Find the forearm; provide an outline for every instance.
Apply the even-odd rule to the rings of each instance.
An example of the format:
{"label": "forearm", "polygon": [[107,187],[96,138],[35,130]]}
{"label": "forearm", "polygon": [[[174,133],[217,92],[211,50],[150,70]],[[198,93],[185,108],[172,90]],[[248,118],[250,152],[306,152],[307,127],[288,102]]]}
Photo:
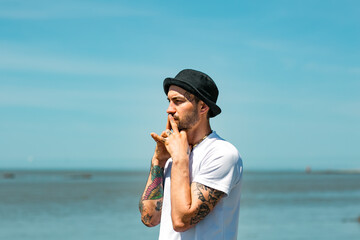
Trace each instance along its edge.
{"label": "forearm", "polygon": [[224,194],[223,192],[217,190],[196,182],[190,183],[188,159],[183,161],[173,161],[171,173],[171,216],[174,230],[180,232],[186,231],[201,221],[213,210],[215,206],[220,200]]}
{"label": "forearm", "polygon": [[144,224],[149,227],[155,226],[160,223],[162,205],[163,197],[163,182],[164,178],[163,167],[159,166],[159,163],[153,159],[151,167],[150,172],[146,186],[139,203],[139,208],[141,215],[141,219]]}
{"label": "forearm", "polygon": [[190,181],[189,165],[189,161],[188,157],[184,157],[181,159],[173,160],[171,175],[171,214],[172,218],[173,226],[176,231],[184,231],[190,228],[191,226],[190,222],[191,216],[194,211],[192,208],[192,201]]}

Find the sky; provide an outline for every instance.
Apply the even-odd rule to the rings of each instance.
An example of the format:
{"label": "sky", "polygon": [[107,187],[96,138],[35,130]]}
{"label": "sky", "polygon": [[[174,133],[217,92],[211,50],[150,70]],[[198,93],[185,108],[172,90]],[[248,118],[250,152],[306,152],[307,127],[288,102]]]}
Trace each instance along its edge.
{"label": "sky", "polygon": [[60,1],[40,0],[26,1],[0,0],[0,168],[37,169],[148,169],[155,146],[150,133],[160,133],[165,129],[167,100],[162,88],[163,78],[175,76],[181,69],[190,68],[205,72],[213,78],[219,89],[218,105],[222,108],[222,114],[210,120],[213,130],[237,147],[242,157],[245,170],[303,170],[308,166],[318,170],[337,169],[360,169],[360,1],[313,0],[233,1],[91,1],[69,0]]}

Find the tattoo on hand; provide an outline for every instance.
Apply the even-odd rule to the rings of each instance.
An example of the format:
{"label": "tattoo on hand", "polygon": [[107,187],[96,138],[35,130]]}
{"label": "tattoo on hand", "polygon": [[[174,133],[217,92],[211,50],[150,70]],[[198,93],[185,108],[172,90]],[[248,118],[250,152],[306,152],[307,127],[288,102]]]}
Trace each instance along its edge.
{"label": "tattoo on hand", "polygon": [[[197,194],[198,198],[198,199],[202,201],[202,203],[199,207],[196,215],[192,218],[191,217],[190,225],[195,224],[199,222],[206,217],[219,201],[224,194],[223,192],[216,190],[206,186],[199,183],[196,183],[196,189],[195,194]],[[208,197],[206,198],[203,193],[203,191],[207,191],[208,193]]]}

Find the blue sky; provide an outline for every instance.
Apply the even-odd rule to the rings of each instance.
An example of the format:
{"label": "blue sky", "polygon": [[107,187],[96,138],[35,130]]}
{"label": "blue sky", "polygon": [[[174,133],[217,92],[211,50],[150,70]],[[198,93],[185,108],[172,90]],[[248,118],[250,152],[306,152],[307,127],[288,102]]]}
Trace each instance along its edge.
{"label": "blue sky", "polygon": [[218,103],[224,112],[211,121],[213,129],[236,146],[243,157],[245,169],[305,169],[306,165],[318,169],[339,169],[360,168],[360,43],[360,1],[188,1],[174,2],[166,1],[47,1],[43,0],[25,1],[0,1],[0,168],[85,168],[108,169],[148,169],[154,148],[150,132],[160,132],[165,128],[167,101],[162,89],[162,82],[165,77],[174,76],[185,67],[205,71],[214,79],[220,90]]}

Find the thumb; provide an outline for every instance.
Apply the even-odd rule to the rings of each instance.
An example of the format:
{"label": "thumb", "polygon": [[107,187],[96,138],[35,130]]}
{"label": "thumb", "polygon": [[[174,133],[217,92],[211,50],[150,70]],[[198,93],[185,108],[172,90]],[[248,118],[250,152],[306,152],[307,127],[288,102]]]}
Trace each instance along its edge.
{"label": "thumb", "polygon": [[186,139],[187,141],[187,133],[184,131],[180,131],[180,135],[182,139]]}
{"label": "thumb", "polygon": [[180,131],[180,135],[184,137],[187,137],[187,133],[184,131]]}

